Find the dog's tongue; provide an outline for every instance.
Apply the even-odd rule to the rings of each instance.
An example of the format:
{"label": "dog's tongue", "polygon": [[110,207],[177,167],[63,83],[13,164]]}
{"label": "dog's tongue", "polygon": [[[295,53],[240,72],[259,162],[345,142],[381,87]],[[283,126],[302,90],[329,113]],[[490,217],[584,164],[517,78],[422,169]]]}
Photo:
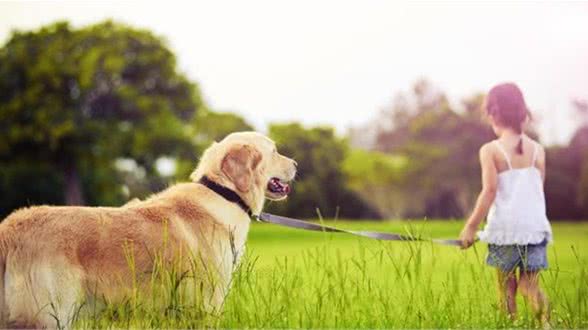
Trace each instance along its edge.
{"label": "dog's tongue", "polygon": [[269,187],[272,192],[279,193],[283,193],[288,194],[290,191],[290,186],[286,183],[277,178],[272,178],[270,181],[269,186],[271,187]]}

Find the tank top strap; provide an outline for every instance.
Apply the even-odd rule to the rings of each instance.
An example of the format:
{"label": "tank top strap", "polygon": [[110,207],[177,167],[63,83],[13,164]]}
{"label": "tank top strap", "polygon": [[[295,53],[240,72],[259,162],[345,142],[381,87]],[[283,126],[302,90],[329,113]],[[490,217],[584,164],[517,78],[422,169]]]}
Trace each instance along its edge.
{"label": "tank top strap", "polygon": [[495,143],[497,147],[503,155],[507,164],[509,169],[512,169],[512,166],[510,160],[506,151],[498,140],[495,140]]}
{"label": "tank top strap", "polygon": [[535,168],[536,162],[539,146],[539,144],[535,142],[534,141],[534,145],[535,145],[533,153],[531,166]]}

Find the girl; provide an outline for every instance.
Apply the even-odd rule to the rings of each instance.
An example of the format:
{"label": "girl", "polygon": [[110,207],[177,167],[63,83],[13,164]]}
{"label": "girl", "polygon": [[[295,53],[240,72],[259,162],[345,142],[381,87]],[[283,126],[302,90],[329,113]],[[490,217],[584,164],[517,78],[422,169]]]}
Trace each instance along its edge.
{"label": "girl", "polygon": [[[493,87],[487,96],[484,108],[490,123],[498,138],[482,146],[479,153],[482,171],[482,189],[473,212],[459,236],[464,249],[473,245],[479,224],[488,213],[487,223],[483,231],[478,233],[479,239],[489,244],[489,252],[485,263],[497,268],[500,305],[513,319],[516,314],[516,289],[528,300],[540,319],[547,325],[549,315],[547,298],[539,287],[539,271],[547,268],[546,246],[552,239],[551,227],[546,216],[543,182],[545,177],[545,153],[543,147],[523,133],[523,126],[529,115],[522,93],[515,84],[505,83]],[[519,278],[515,272],[519,267]]]}

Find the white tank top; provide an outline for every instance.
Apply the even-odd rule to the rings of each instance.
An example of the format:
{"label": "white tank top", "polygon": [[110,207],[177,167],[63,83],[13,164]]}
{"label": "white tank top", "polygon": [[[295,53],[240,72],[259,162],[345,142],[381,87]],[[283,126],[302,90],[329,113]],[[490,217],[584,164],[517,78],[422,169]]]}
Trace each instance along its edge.
{"label": "white tank top", "polygon": [[477,234],[480,240],[489,243],[499,245],[518,245],[537,244],[546,239],[550,243],[552,239],[552,230],[546,215],[546,209],[542,178],[539,170],[535,165],[539,145],[535,143],[531,166],[523,168],[513,168],[507,153],[498,140],[494,142],[504,156],[509,169],[498,174],[498,183],[496,196],[487,216],[487,223],[484,229]]}

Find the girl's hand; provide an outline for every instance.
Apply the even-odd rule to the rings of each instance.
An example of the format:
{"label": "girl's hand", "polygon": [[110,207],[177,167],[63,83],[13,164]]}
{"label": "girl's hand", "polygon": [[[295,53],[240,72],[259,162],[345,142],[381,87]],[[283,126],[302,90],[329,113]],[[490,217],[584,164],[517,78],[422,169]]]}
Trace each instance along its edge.
{"label": "girl's hand", "polygon": [[459,240],[461,241],[462,245],[462,249],[466,249],[473,245],[475,241],[476,235],[476,230],[475,226],[472,226],[468,224],[466,224],[459,236]]}

